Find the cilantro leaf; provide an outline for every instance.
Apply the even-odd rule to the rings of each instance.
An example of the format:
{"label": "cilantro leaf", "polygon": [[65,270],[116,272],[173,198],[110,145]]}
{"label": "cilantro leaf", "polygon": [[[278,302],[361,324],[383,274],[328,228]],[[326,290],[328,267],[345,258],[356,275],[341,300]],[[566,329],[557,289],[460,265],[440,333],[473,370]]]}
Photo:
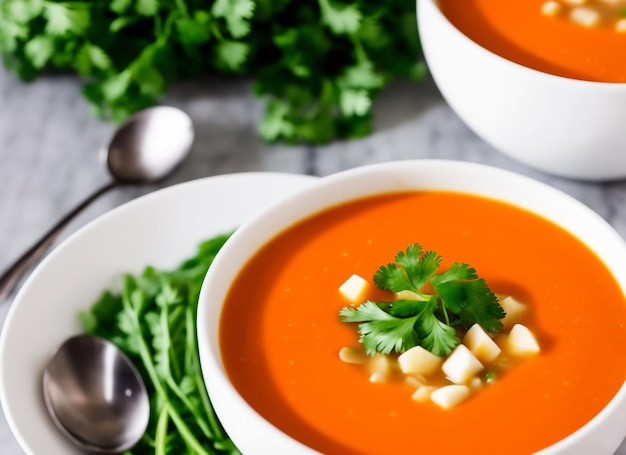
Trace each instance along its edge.
{"label": "cilantro leaf", "polygon": [[241,38],[249,34],[251,28],[249,20],[253,17],[255,6],[252,0],[216,0],[212,7],[211,12],[215,17],[225,19],[228,31],[233,38]]}
{"label": "cilantro leaf", "polygon": [[417,335],[414,329],[415,322],[417,321],[417,316],[406,318],[398,318],[384,311],[374,301],[368,301],[356,308],[346,307],[341,310],[340,315],[344,317],[344,322],[362,322],[359,326],[360,341],[364,346],[367,354],[372,355],[378,352],[386,354],[393,352],[401,352],[416,344],[415,343]]}
{"label": "cilantro leaf", "polygon": [[43,34],[35,37],[25,44],[24,51],[29,57],[34,67],[40,69],[44,67],[51,57],[54,51],[54,43],[52,37]]}
{"label": "cilantro leaf", "polygon": [[48,34],[53,35],[63,35],[69,33],[80,35],[84,33],[90,22],[90,14],[87,5],[78,2],[70,3],[62,3],[44,2],[43,16],[48,20],[45,29]]}
{"label": "cilantro leaf", "polygon": [[415,300],[401,299],[384,302],[376,302],[369,300],[355,308],[346,306],[338,312],[343,322],[357,323],[360,340],[368,354],[402,352],[412,347],[419,345],[439,356],[447,355],[461,342],[455,327],[460,325],[466,329],[477,323],[485,330],[495,332],[503,326],[499,320],[506,316],[495,295],[488,287],[485,280],[478,277],[474,269],[465,264],[455,262],[447,270],[437,273],[443,258],[433,251],[424,252],[420,244],[412,244],[395,255],[394,262],[380,267],[375,272],[373,281],[380,289],[393,292],[412,291],[416,296]]}
{"label": "cilantro leaf", "polygon": [[454,328],[444,322],[439,320],[433,313],[425,312],[420,320],[418,332],[421,338],[421,346],[430,351],[434,354],[440,356],[444,356],[450,353],[461,341],[458,337]]}
{"label": "cilantro leaf", "polygon": [[338,6],[332,3],[331,0],[318,0],[322,16],[323,22],[331,28],[336,34],[348,34],[355,33],[358,29],[362,19],[361,13],[356,4]]}

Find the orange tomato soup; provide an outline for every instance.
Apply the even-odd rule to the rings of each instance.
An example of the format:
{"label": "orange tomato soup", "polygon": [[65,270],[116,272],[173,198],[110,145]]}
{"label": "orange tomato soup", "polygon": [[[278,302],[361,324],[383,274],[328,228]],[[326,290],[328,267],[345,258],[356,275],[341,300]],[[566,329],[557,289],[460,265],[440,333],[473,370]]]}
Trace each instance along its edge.
{"label": "orange tomato soup", "polygon": [[576,79],[604,82],[626,82],[626,58],[623,58],[626,47],[626,32],[620,32],[608,26],[586,27],[575,23],[566,16],[548,17],[540,11],[547,0],[439,0],[439,6],[444,15],[465,35],[487,49],[505,58],[525,66],[548,73]]}
{"label": "orange tomato soup", "polygon": [[[260,250],[240,273],[229,292],[220,324],[220,340],[227,372],[239,392],[263,416],[286,433],[325,454],[459,453],[480,454],[528,454],[557,442],[589,421],[610,401],[626,379],[626,306],[623,292],[603,263],[575,237],[544,219],[516,207],[485,198],[446,192],[412,192],[387,195],[351,202],[316,215],[284,231]],[[354,272],[370,280],[378,266],[392,261],[394,254],[414,242],[443,256],[442,270],[455,261],[471,264],[495,292],[511,293],[530,306],[529,327],[534,331],[543,350],[538,356],[524,361],[472,398],[449,411],[411,400],[412,388],[400,383],[373,384],[359,367],[342,362],[337,355],[343,346],[358,346],[357,326],[340,322],[338,311],[346,305],[337,288]]]}

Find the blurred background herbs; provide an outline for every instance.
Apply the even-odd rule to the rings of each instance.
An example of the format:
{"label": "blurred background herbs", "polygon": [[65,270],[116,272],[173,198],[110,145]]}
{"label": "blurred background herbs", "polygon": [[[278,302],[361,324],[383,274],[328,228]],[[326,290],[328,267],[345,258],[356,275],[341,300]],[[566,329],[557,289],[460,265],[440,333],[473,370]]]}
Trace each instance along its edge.
{"label": "blurred background herbs", "polygon": [[370,133],[372,105],[376,96],[388,83],[397,78],[423,79],[426,68],[421,56],[417,31],[414,0],[358,0],[351,2],[332,0],[105,0],[77,1],[34,0],[0,0],[0,47],[5,67],[29,82],[48,70],[78,73],[84,81],[83,93],[96,116],[118,122],[140,109],[156,104],[172,84],[207,74],[235,75],[252,78],[254,93],[265,102],[265,113],[258,125],[259,136],[268,141],[326,143],[333,140],[361,137]]}

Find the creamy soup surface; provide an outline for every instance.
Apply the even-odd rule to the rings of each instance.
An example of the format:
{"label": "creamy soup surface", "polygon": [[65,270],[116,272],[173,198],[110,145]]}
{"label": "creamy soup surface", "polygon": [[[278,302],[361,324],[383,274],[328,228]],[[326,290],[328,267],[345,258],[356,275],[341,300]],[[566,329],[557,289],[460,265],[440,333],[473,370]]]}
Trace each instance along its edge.
{"label": "creamy soup surface", "polygon": [[[605,82],[626,82],[626,58],[623,58],[626,47],[626,22],[621,22],[626,16],[626,7],[621,0],[551,0],[548,4],[556,8],[555,13],[548,13],[547,0],[521,0],[513,1],[491,0],[438,0],[439,6],[445,16],[462,32],[471,39],[487,49],[507,59],[534,69],[556,75],[583,80]],[[581,23],[597,10],[599,19],[589,26]],[[584,8],[582,13],[571,12],[576,8]]]}
{"label": "creamy soup surface", "polygon": [[[401,453],[419,449],[419,453],[528,454],[554,443],[584,425],[606,405],[626,379],[626,306],[623,292],[601,261],[577,239],[544,219],[513,206],[480,197],[444,192],[414,192],[394,194],[352,202],[311,217],[274,238],[242,269],[227,298],[220,325],[220,340],[227,372],[244,398],[275,426],[322,453],[339,455]],[[337,355],[343,346],[359,346],[355,326],[341,322],[338,313],[346,304],[337,289],[353,272],[370,280],[378,267],[391,261],[394,254],[414,242],[443,256],[442,269],[456,261],[471,264],[495,292],[516,295],[530,306],[528,322],[541,343],[541,353],[517,366],[484,391],[453,409],[445,410],[426,404],[417,404],[410,399],[412,390],[400,383],[372,384],[359,368],[342,362]]]}

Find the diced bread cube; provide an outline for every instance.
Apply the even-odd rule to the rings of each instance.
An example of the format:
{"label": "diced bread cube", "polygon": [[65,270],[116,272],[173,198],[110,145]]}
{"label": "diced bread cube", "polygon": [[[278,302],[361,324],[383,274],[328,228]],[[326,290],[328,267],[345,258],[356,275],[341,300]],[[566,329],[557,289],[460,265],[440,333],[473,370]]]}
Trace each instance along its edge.
{"label": "diced bread cube", "polygon": [[597,25],[600,20],[600,16],[598,12],[593,9],[586,7],[580,6],[572,9],[570,13],[570,19],[574,22],[580,25],[587,27],[592,27]]}
{"label": "diced bread cube", "polygon": [[506,348],[509,353],[516,356],[525,357],[535,355],[540,352],[540,347],[533,333],[525,326],[521,324],[514,325],[506,339]]}
{"label": "diced bread cube", "polygon": [[450,385],[442,387],[432,392],[430,396],[431,401],[444,409],[449,409],[459,404],[465,400],[470,396],[470,389],[466,385]]}
{"label": "diced bread cube", "polygon": [[464,337],[463,342],[476,357],[479,360],[484,363],[492,362],[501,352],[500,348],[479,324],[474,324],[467,332]]}
{"label": "diced bread cube", "polygon": [[358,304],[362,303],[365,298],[366,292],[368,288],[368,282],[363,278],[357,274],[353,274],[339,287],[339,291],[350,303],[354,304]]}
{"label": "diced bread cube", "polygon": [[400,368],[404,374],[418,374],[427,376],[433,373],[439,369],[443,363],[443,359],[420,346],[416,346],[404,352],[398,357],[398,361]]}
{"label": "diced bread cube", "polygon": [[433,386],[419,386],[413,394],[411,398],[415,401],[423,403],[429,400],[431,393],[438,389]]}
{"label": "diced bread cube", "polygon": [[519,322],[527,312],[527,305],[520,302],[511,296],[508,296],[500,300],[499,303],[505,312],[506,314],[504,318],[501,321],[505,330],[509,330],[514,324]]}
{"label": "diced bread cube", "polygon": [[464,344],[459,344],[442,364],[442,369],[446,376],[453,382],[457,384],[461,384],[465,383],[483,369],[483,365]]}
{"label": "diced bread cube", "polygon": [[561,12],[562,8],[561,4],[556,1],[552,0],[548,0],[550,1],[547,1],[542,5],[541,10],[542,14],[546,15],[547,16],[555,16],[559,14]]}

